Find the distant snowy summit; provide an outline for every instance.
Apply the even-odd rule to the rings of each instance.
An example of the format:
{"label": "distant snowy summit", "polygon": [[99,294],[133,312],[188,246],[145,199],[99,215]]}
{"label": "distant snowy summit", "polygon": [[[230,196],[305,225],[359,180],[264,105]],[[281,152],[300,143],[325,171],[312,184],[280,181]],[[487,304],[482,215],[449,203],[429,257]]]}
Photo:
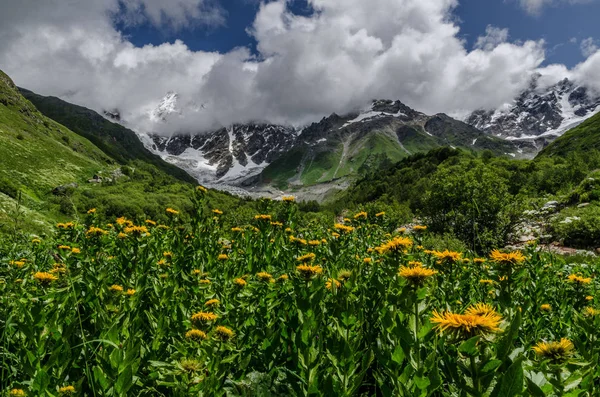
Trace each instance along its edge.
{"label": "distant snowy summit", "polygon": [[487,133],[510,140],[537,140],[545,144],[586,120],[600,110],[600,95],[595,94],[585,87],[579,86],[566,78],[556,84],[546,88],[539,87],[539,75],[532,80],[529,88],[522,93],[510,104],[506,104],[498,109],[488,110],[476,110],[464,121]]}

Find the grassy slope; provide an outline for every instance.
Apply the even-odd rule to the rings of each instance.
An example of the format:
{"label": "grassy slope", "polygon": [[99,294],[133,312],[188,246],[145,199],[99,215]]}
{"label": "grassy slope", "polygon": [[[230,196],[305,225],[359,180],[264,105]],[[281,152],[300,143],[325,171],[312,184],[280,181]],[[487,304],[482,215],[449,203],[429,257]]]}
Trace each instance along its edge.
{"label": "grassy slope", "polygon": [[536,158],[553,157],[553,156],[564,157],[573,152],[581,153],[592,150],[600,150],[600,112],[587,120],[578,126],[568,131],[540,152]]}
{"label": "grassy slope", "polygon": [[194,183],[194,179],[184,171],[177,167],[164,161],[158,156],[146,149],[135,133],[119,124],[110,122],[92,110],[66,102],[54,97],[45,97],[21,88],[21,93],[29,100],[46,116],[60,123],[76,133],[88,139],[108,155],[123,165],[135,160],[150,164],[167,174],[186,182]]}

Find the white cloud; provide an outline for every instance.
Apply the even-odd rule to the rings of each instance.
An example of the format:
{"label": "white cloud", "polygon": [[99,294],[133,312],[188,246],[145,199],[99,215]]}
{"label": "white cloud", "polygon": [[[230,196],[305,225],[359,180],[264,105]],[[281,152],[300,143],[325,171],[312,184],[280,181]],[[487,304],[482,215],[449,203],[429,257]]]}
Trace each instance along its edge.
{"label": "white cloud", "polygon": [[532,15],[540,15],[543,9],[548,6],[567,5],[582,4],[592,2],[597,0],[518,0],[522,8],[528,13]]}
{"label": "white cloud", "polygon": [[489,25],[486,28],[486,34],[483,36],[479,36],[474,46],[477,49],[482,49],[487,51],[491,51],[500,44],[506,42],[508,39],[508,29],[505,28],[503,29]]}
{"label": "white cloud", "polygon": [[592,36],[581,41],[581,42],[580,46],[582,53],[586,58],[589,57],[595,53],[599,50],[599,46],[595,43],[597,43]]}
{"label": "white cloud", "polygon": [[[508,42],[508,30],[489,26],[472,51],[466,49],[452,14],[457,0],[308,0],[316,12],[310,17],[294,15],[285,0],[262,4],[249,31],[258,42],[259,57],[242,48],[225,53],[192,51],[181,41],[137,48],[114,29],[113,22],[119,7],[117,0],[101,0],[89,2],[23,0],[13,7],[4,7],[0,19],[0,66],[20,85],[45,95],[54,95],[97,110],[118,108],[134,128],[145,131],[158,128],[163,134],[179,130],[197,132],[236,122],[259,120],[300,125],[335,112],[344,114],[376,98],[399,99],[418,110],[430,113],[462,114],[480,107],[491,108],[510,101],[525,87],[544,59],[544,41]],[[126,13],[129,23],[139,23],[139,17],[158,25],[176,28],[195,23],[222,23],[223,11],[205,0],[126,0]],[[177,91],[183,104],[204,104],[205,109],[189,112],[164,125],[151,125],[146,114],[170,90]],[[543,69],[548,74],[572,73],[583,79],[594,78],[596,61],[572,71],[558,67]]]}

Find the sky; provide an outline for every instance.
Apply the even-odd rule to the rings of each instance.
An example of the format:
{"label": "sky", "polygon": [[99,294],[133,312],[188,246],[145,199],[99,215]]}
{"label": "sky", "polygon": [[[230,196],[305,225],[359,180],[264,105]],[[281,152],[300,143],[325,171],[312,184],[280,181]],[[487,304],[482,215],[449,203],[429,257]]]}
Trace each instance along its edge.
{"label": "sky", "polygon": [[[539,73],[541,86],[553,84],[566,77],[600,93],[600,26],[596,21],[600,11],[600,0],[157,0],[20,0],[0,0],[0,67],[20,85],[43,95],[51,95],[100,111],[118,109],[127,125],[140,132],[202,132],[234,123],[260,121],[301,126],[335,112],[341,115],[363,107],[373,99],[398,99],[416,109],[430,114],[444,112],[459,117],[479,108],[493,109],[511,101]],[[157,122],[148,116],[169,90],[177,92],[179,113],[171,115],[167,122]]]}

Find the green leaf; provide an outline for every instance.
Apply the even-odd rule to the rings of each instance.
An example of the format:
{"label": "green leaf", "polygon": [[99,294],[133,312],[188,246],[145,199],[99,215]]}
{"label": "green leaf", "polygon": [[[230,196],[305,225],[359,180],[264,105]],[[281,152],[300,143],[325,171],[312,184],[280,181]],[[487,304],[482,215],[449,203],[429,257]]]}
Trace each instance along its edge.
{"label": "green leaf", "polygon": [[520,395],[523,389],[524,375],[522,364],[523,359],[524,358],[520,357],[507,369],[502,378],[501,382],[499,382],[495,389],[499,390],[497,396],[515,396]]}
{"label": "green leaf", "polygon": [[547,396],[545,394],[540,387],[527,377],[527,390],[531,396],[536,397],[543,397]]}
{"label": "green leaf", "polygon": [[405,354],[401,346],[399,345],[397,345],[392,355],[392,360],[398,364],[401,365],[405,358]]}
{"label": "green leaf", "polygon": [[498,360],[493,360],[486,362],[480,370],[481,375],[486,375],[492,372],[498,368],[502,363],[502,361]]}
{"label": "green leaf", "polygon": [[468,356],[474,356],[478,354],[477,344],[479,341],[479,336],[474,336],[476,337],[471,338],[464,342],[459,346],[459,352]]}
{"label": "green leaf", "polygon": [[120,373],[115,385],[115,389],[117,393],[121,395],[125,395],[133,383],[133,377],[131,365],[124,368],[123,372]]}

